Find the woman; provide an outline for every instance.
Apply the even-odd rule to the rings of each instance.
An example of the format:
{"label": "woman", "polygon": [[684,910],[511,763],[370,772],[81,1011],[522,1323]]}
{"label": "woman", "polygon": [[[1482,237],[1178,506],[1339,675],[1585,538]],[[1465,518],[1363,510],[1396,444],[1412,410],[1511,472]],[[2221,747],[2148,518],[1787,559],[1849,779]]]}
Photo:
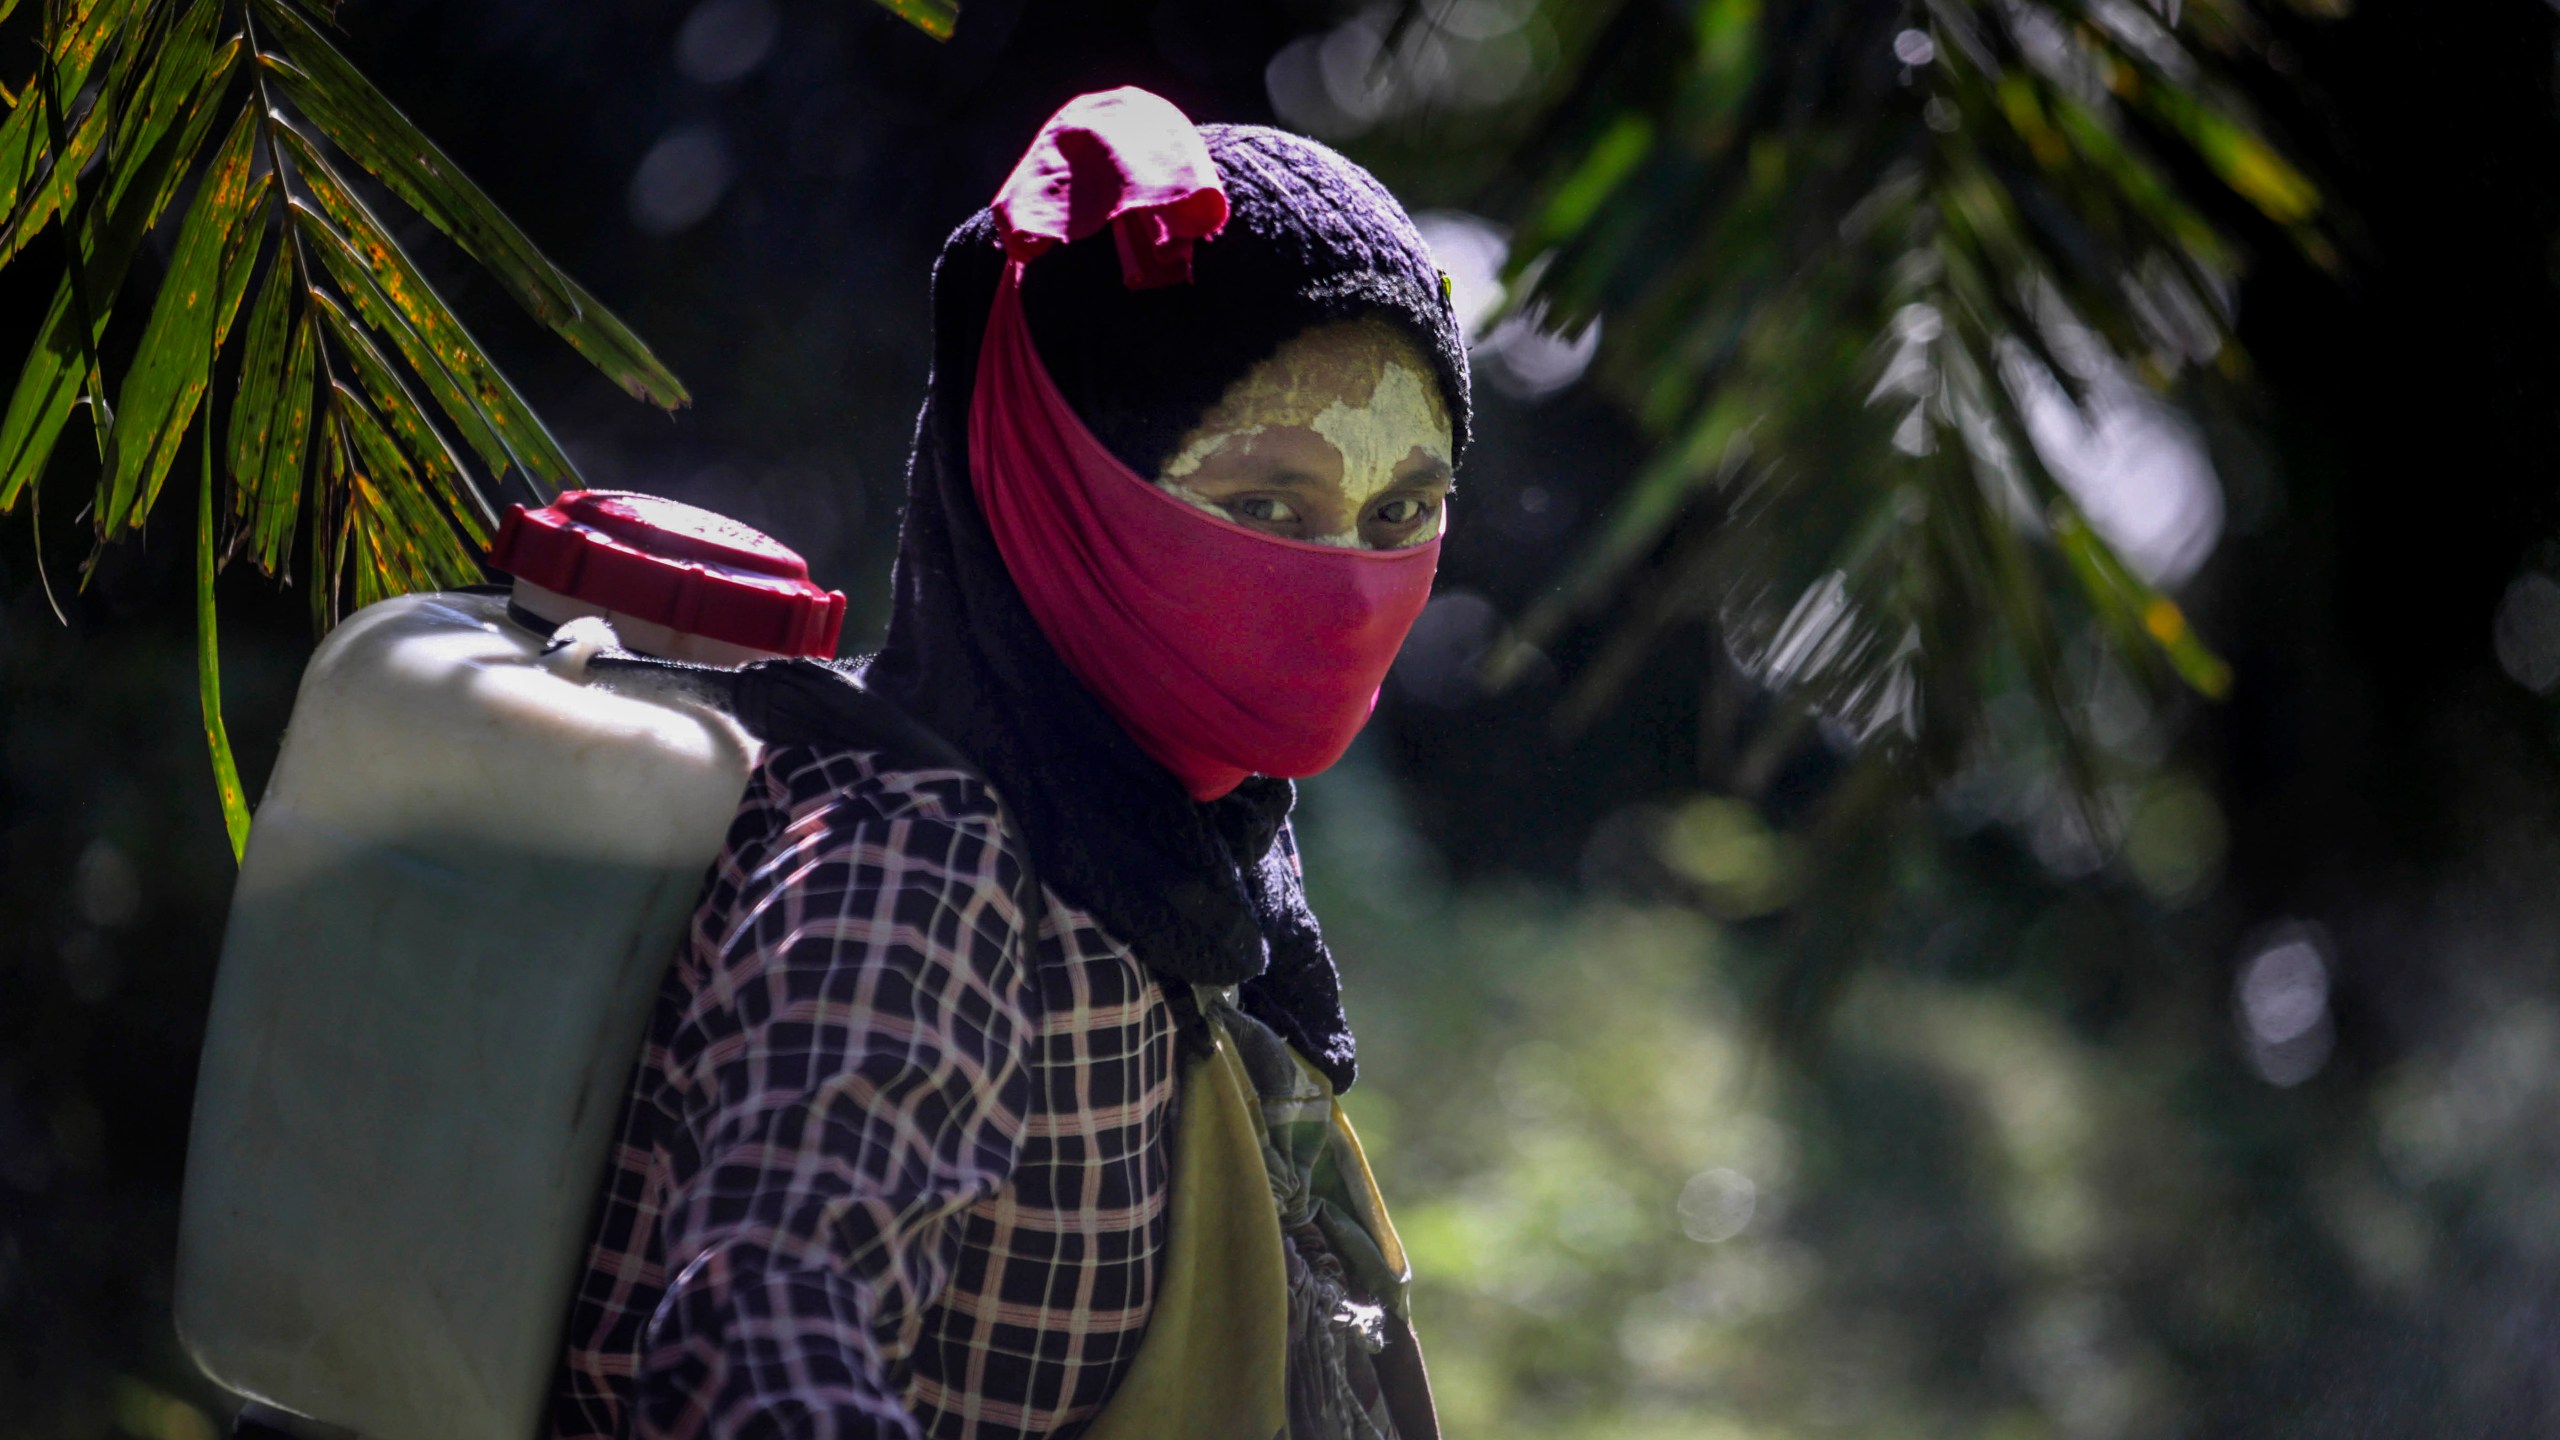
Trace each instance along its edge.
{"label": "woman", "polygon": [[1259,127],[1194,127],[1157,97],[1130,89],[1079,98],[1050,121],[992,205],[954,232],[935,271],[936,360],[912,465],[890,635],[862,680],[971,763],[913,766],[862,746],[779,746],[764,758],[656,1012],[568,1337],[557,1434],[1428,1436],[1434,1429],[1417,1352],[1402,1319],[1402,1258],[1331,1095],[1353,1081],[1353,1045],[1333,964],[1301,891],[1286,778],[1324,768],[1347,746],[1430,585],[1450,473],[1467,439],[1465,355],[1445,289],[1409,219],[1373,178],[1321,145]]}

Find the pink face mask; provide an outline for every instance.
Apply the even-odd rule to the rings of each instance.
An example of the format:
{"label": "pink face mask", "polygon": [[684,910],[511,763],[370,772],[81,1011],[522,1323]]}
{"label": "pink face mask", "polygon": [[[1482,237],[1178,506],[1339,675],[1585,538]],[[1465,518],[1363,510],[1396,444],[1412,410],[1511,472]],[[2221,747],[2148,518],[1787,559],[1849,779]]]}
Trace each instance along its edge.
{"label": "pink face mask", "polygon": [[1224,226],[1226,203],[1200,135],[1168,101],[1125,88],[1077,98],[1052,118],[999,194],[994,210],[1008,255],[979,360],[968,430],[973,490],[999,550],[1034,619],[1065,662],[1142,747],[1202,802],[1224,795],[1252,773],[1299,778],[1330,767],[1365,724],[1390,663],[1429,596],[1440,541],[1394,551],[1354,550],[1275,537],[1216,517],[1167,494],[1120,462],[1087,429],[1044,370],[1023,317],[1019,287],[1024,264],[1054,245],[1115,226],[1126,280],[1134,288],[1189,281],[1191,244]]}

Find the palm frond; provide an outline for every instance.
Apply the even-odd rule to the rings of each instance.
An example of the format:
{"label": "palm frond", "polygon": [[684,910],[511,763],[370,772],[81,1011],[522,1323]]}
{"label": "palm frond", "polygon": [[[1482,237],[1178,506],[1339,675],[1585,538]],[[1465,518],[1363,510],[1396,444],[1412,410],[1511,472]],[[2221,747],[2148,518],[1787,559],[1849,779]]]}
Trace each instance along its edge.
{"label": "palm frond", "polygon": [[214,334],[225,328],[247,281],[248,264],[226,264],[226,252],[240,258],[254,258],[269,176],[253,169],[253,147],[258,128],[245,111],[218,152],[180,231],[176,247],[133,363],[119,389],[108,452],[100,474],[96,524],[102,540],[137,525],[150,508],[212,375],[204,357],[219,350]]}
{"label": "palm frond", "polygon": [[199,442],[200,477],[196,534],[195,602],[198,648],[198,682],[200,713],[215,774],[218,801],[235,864],[244,854],[250,816],[222,713],[215,579],[219,566],[215,536],[217,503],[214,485],[214,447],[209,424]]}
{"label": "palm frond", "polygon": [[[241,553],[267,575],[289,578],[299,548],[316,624],[326,628],[345,608],[416,588],[472,582],[495,517],[489,487],[513,471],[538,492],[577,480],[567,456],[349,181],[359,171],[435,227],[529,313],[635,397],[670,410],[688,403],[686,388],[623,323],[558,267],[327,41],[324,10],[298,0],[42,0],[37,54],[0,126],[0,266],[58,253],[61,279],[0,414],[0,514],[34,497],[75,410],[89,407],[99,460],[91,519],[98,547],[145,527],[190,429],[203,435],[197,606],[205,726],[231,824],[238,790],[221,721],[212,573]],[[130,361],[111,377],[99,353],[119,305],[149,305]],[[157,286],[135,284],[134,262],[148,235],[175,228]],[[221,441],[213,438],[213,389],[228,363],[236,380]],[[223,496],[212,472],[218,450],[231,488]]]}
{"label": "palm frond", "polygon": [[325,138],[483,265],[520,306],[591,360],[635,397],[671,409],[689,404],[688,392],[639,340],[536,249],[511,220],[332,47],[290,0],[250,0],[253,28],[265,45],[256,62]]}
{"label": "palm frond", "polygon": [[2076,724],[2061,654],[2089,626],[2134,665],[2218,696],[2231,674],[2156,581],[2120,555],[2037,443],[2038,406],[2090,411],[2118,388],[2174,396],[2239,365],[2223,306],[2253,233],[2332,262],[2320,191],[2254,121],[2231,74],[2258,46],[2261,22],[2244,0],[2191,5],[2179,25],[2140,5],[2089,0],[1928,0],[1868,7],[1773,0],[1623,1],[1541,9],[1573,76],[1518,126],[1505,160],[1529,180],[1496,206],[1513,231],[1511,300],[1568,327],[1605,313],[1609,329],[1594,374],[1657,434],[1658,450],[1554,589],[1522,619],[1512,664],[1582,620],[1615,613],[1614,662],[1585,673],[1584,711],[1679,616],[1709,610],[1747,667],[1863,736],[1902,737],[1947,760],[1972,744],[1986,698],[2019,678],[2061,730]]}
{"label": "palm frond", "polygon": [[955,32],[960,9],[958,0],[875,0],[879,5],[934,39],[948,41]]}
{"label": "palm frond", "polygon": [[[149,145],[122,153],[119,165],[105,178],[102,202],[89,205],[75,224],[78,265],[67,265],[0,421],[0,513],[6,513],[44,470],[62,428],[87,391],[104,382],[90,379],[90,365],[128,268],[145,235],[158,222],[222,113],[215,102],[231,83],[242,46],[236,37],[220,48],[170,126],[155,129]],[[11,118],[39,108],[39,101],[21,105]],[[85,312],[91,324],[84,337],[79,321]]]}
{"label": "palm frond", "polygon": [[292,214],[305,258],[315,256],[356,312],[377,330],[390,336],[406,360],[425,380],[449,419],[495,472],[513,464],[539,482],[559,483],[575,476],[572,467],[533,412],[423,278],[415,264],[323,158],[317,147],[290,126],[278,125],[271,137],[296,169],[310,204],[297,203]]}

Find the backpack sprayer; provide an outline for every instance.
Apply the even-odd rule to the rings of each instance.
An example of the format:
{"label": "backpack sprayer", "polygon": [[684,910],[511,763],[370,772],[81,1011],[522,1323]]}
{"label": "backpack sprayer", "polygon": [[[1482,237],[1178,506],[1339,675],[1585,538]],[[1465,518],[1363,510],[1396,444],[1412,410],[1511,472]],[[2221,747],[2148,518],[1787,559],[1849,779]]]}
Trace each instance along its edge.
{"label": "backpack sprayer", "polygon": [[[835,651],[846,600],[813,584],[798,554],[721,516],[652,496],[586,491],[507,516],[491,553],[513,588],[417,594],[366,606],[312,656],[241,866],[213,994],[186,1172],[176,1292],[180,1336],[208,1376],[252,1402],[249,1424],[316,1436],[350,1430],[371,1440],[527,1440],[539,1432],[609,1143],[653,1000],[743,792],[758,742],[687,673]],[[615,646],[685,666],[591,665]]]}

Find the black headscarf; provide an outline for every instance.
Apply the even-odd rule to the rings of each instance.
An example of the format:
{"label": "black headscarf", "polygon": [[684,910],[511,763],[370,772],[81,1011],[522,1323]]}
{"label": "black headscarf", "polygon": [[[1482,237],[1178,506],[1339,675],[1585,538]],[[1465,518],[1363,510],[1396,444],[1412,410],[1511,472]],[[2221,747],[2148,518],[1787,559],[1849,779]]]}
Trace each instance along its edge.
{"label": "black headscarf", "polygon": [[[1220,800],[1202,805],[1134,742],[1063,663],[1031,617],[977,508],[967,467],[966,427],[978,354],[1002,262],[990,213],[980,211],[951,235],[934,270],[934,366],[912,456],[889,634],[864,681],[942,735],[985,770],[1021,826],[1044,883],[1094,916],[1170,984],[1240,985],[1243,1009],[1284,1034],[1342,1090],[1354,1079],[1354,1049],[1333,964],[1295,872],[1274,844],[1295,796],[1289,781],[1256,776]],[[1409,333],[1439,374],[1458,446],[1467,439],[1468,395],[1462,335],[1429,252],[1396,201],[1366,172],[1321,144],[1262,127],[1201,126],[1230,201],[1228,228],[1195,249],[1194,284],[1128,291],[1108,232],[1054,250],[1027,268],[1025,312],[1045,365],[1088,426],[1133,470],[1152,477],[1178,440],[1232,382],[1310,325],[1375,314]]]}

